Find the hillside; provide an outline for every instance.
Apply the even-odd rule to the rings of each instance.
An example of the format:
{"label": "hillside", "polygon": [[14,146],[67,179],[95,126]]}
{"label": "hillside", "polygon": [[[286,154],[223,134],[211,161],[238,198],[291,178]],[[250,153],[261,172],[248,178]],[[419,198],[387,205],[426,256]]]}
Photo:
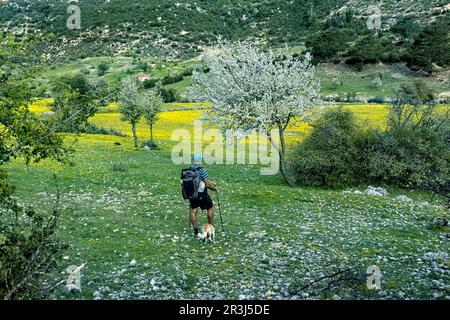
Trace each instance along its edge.
{"label": "hillside", "polygon": [[[46,0],[17,0],[0,2],[0,24],[7,30],[36,30],[46,34],[53,33],[55,37],[48,49],[52,58],[74,58],[104,55],[136,55],[155,56],[167,58],[183,58],[196,56],[220,36],[230,40],[248,39],[273,46],[280,46],[286,44],[302,44],[313,36],[332,27],[351,29],[348,39],[342,39],[348,44],[371,32],[364,26],[367,20],[368,8],[372,3],[365,0],[298,0],[294,1],[282,0],[253,0],[249,1],[231,0],[208,1],[204,0],[162,0],[144,1],[106,0],[81,0],[77,3],[81,11],[81,30],[69,30],[66,26],[68,3],[64,1]],[[388,33],[401,19],[412,18],[420,25],[432,22],[447,12],[449,3],[445,0],[404,0],[400,1],[391,0],[381,3],[383,29]],[[395,37],[407,39],[409,35],[403,35],[394,30]],[[333,36],[339,37],[339,33],[333,32]]]}

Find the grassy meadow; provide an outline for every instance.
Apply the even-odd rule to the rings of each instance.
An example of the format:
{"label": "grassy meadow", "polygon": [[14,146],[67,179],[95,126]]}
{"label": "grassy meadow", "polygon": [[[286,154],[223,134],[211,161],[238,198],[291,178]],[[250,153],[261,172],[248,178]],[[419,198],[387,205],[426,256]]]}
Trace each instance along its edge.
{"label": "grassy meadow", "polygon": [[[216,165],[206,166],[212,180],[220,189],[220,200],[225,232],[221,228],[215,194],[217,240],[215,244],[204,244],[195,240],[188,224],[188,209],[180,194],[180,172],[183,167],[171,162],[172,130],[183,128],[191,130],[194,120],[201,117],[203,110],[183,110],[200,106],[177,104],[164,107],[170,110],[163,112],[155,129],[155,138],[161,147],[158,151],[149,151],[133,148],[129,124],[122,122],[116,106],[110,106],[89,121],[99,126],[123,131],[128,137],[65,134],[65,141],[77,151],[67,166],[47,160],[27,167],[19,160],[7,164],[11,179],[18,188],[18,197],[36,205],[41,210],[51,207],[55,191],[52,175],[56,173],[63,196],[62,201],[63,213],[59,234],[70,247],[57,273],[51,275],[52,282],[66,278],[65,269],[70,265],[87,264],[82,271],[82,294],[65,295],[59,287],[52,296],[56,299],[354,299],[444,299],[449,294],[439,288],[450,282],[449,267],[428,258],[434,253],[449,253],[450,246],[445,229],[433,227],[433,219],[445,214],[445,210],[431,194],[391,189],[388,197],[374,197],[355,194],[349,190],[326,190],[311,188],[289,188],[279,176],[260,176],[258,165]],[[347,105],[362,123],[382,127],[389,109],[383,105]],[[382,271],[381,291],[368,290],[366,270],[371,265],[377,265]],[[347,276],[328,287],[323,280],[311,285],[314,280],[349,267],[354,267]],[[306,126],[291,128],[288,136],[290,143],[300,140],[309,130]],[[48,101],[41,101],[30,107],[36,113],[46,113]],[[142,122],[137,130],[140,140],[149,139],[149,130]],[[397,195],[406,195],[412,202],[396,201]],[[206,215],[200,212],[200,223],[206,222]],[[134,259],[137,263],[134,268],[129,263]]]}

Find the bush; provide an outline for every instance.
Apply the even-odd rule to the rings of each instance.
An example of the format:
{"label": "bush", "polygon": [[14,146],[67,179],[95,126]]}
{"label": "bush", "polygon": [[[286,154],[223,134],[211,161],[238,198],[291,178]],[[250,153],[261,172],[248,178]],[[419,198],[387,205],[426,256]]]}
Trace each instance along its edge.
{"label": "bush", "polygon": [[110,66],[106,63],[103,62],[98,65],[97,70],[98,76],[101,76],[105,75],[108,70],[109,70]]}
{"label": "bush", "polygon": [[348,151],[353,148],[353,142],[358,131],[354,115],[349,111],[339,108],[327,111],[315,124],[311,134],[300,144],[296,147],[291,158],[290,165],[297,173],[299,181],[305,185],[316,186],[331,186],[335,187],[353,184],[354,180],[352,166],[352,152]]}
{"label": "bush", "polygon": [[160,88],[159,87],[158,92],[161,96],[165,104],[166,103],[176,102],[179,98],[177,91],[173,88],[165,89],[167,88]]}
{"label": "bush", "polygon": [[318,120],[309,136],[295,148],[291,155],[290,164],[300,182],[306,185],[334,187],[356,185],[364,183],[390,185],[406,188],[418,188],[430,190],[450,199],[450,117],[429,101],[426,103],[418,98],[420,94],[414,92],[412,101],[405,98],[411,97],[410,88],[403,88],[403,94],[398,95],[396,103],[391,107],[386,130],[382,131],[378,129],[366,131],[357,125],[351,112],[340,109],[329,110]]}
{"label": "bush", "polygon": [[60,196],[58,190],[56,198],[56,203],[50,213],[47,214],[20,207],[11,196],[13,189],[8,186],[4,172],[0,178],[0,195],[0,242],[0,298],[8,300],[13,299],[41,299],[46,297],[52,288],[46,284],[45,276],[57,266],[57,262],[61,260],[63,252],[67,249],[66,245],[58,239],[55,233],[60,214],[59,205]]}
{"label": "bush", "polygon": [[385,97],[381,96],[375,96],[377,97],[370,98],[368,99],[368,103],[375,103],[380,104],[385,103]]}
{"label": "bush", "polygon": [[184,79],[183,75],[176,75],[174,76],[167,76],[162,79],[162,85],[166,85],[175,83],[183,81]]}
{"label": "bush", "polygon": [[112,128],[104,128],[96,126],[95,124],[89,123],[86,127],[83,133],[90,134],[107,135],[111,135],[121,137],[125,137],[128,136],[124,134],[120,131]]}
{"label": "bush", "polygon": [[159,146],[153,141],[145,141],[142,143],[142,147],[150,150],[159,150]]}
{"label": "bush", "polygon": [[143,85],[145,89],[150,89],[155,88],[158,81],[159,80],[153,79],[148,79],[143,82]]}

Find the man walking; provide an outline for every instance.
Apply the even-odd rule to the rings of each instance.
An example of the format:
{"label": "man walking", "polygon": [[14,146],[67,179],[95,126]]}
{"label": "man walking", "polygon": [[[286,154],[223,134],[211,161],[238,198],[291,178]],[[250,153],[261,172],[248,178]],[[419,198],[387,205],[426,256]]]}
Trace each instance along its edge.
{"label": "man walking", "polygon": [[200,178],[200,183],[198,193],[198,198],[194,200],[190,200],[191,216],[191,221],[194,228],[194,237],[198,238],[199,231],[197,217],[199,208],[203,210],[207,210],[207,216],[209,224],[213,225],[214,215],[213,206],[213,202],[207,191],[209,189],[215,192],[220,191],[209,181],[209,177],[207,172],[202,166],[201,168],[203,157],[199,154],[195,154],[193,160],[193,165],[189,169],[193,171],[198,171]]}

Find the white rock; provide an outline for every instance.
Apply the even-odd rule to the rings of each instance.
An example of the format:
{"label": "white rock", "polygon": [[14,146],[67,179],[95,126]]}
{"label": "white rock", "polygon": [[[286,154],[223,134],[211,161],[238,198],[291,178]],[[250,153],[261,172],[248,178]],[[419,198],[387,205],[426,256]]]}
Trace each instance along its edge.
{"label": "white rock", "polygon": [[137,261],[134,259],[130,261],[129,266],[131,267],[135,267],[137,265]]}
{"label": "white rock", "polygon": [[410,203],[414,201],[408,197],[404,195],[400,195],[400,196],[395,197],[394,200],[397,201]]}
{"label": "white rock", "polygon": [[100,290],[101,293],[110,293],[111,291],[111,289],[107,286],[103,286],[105,287],[101,287]]}
{"label": "white rock", "polygon": [[365,195],[374,196],[387,196],[388,194],[387,190],[383,188],[379,187],[376,188],[374,187],[369,186],[364,192]]}
{"label": "white rock", "polygon": [[93,293],[93,297],[96,298],[101,298],[101,292],[100,291],[96,291]]}
{"label": "white rock", "polygon": [[384,297],[388,294],[384,291],[379,291],[378,294],[380,297]]}
{"label": "white rock", "polygon": [[238,299],[240,300],[244,300],[247,299],[246,295],[241,295],[243,294],[239,295]]}
{"label": "white rock", "polygon": [[65,256],[64,255],[63,260],[67,260],[66,261],[70,259],[70,257],[69,256]]}
{"label": "white rock", "polygon": [[81,289],[77,286],[74,284],[69,284],[65,286],[64,286],[63,290],[65,294],[69,294],[73,292],[81,292]]}

